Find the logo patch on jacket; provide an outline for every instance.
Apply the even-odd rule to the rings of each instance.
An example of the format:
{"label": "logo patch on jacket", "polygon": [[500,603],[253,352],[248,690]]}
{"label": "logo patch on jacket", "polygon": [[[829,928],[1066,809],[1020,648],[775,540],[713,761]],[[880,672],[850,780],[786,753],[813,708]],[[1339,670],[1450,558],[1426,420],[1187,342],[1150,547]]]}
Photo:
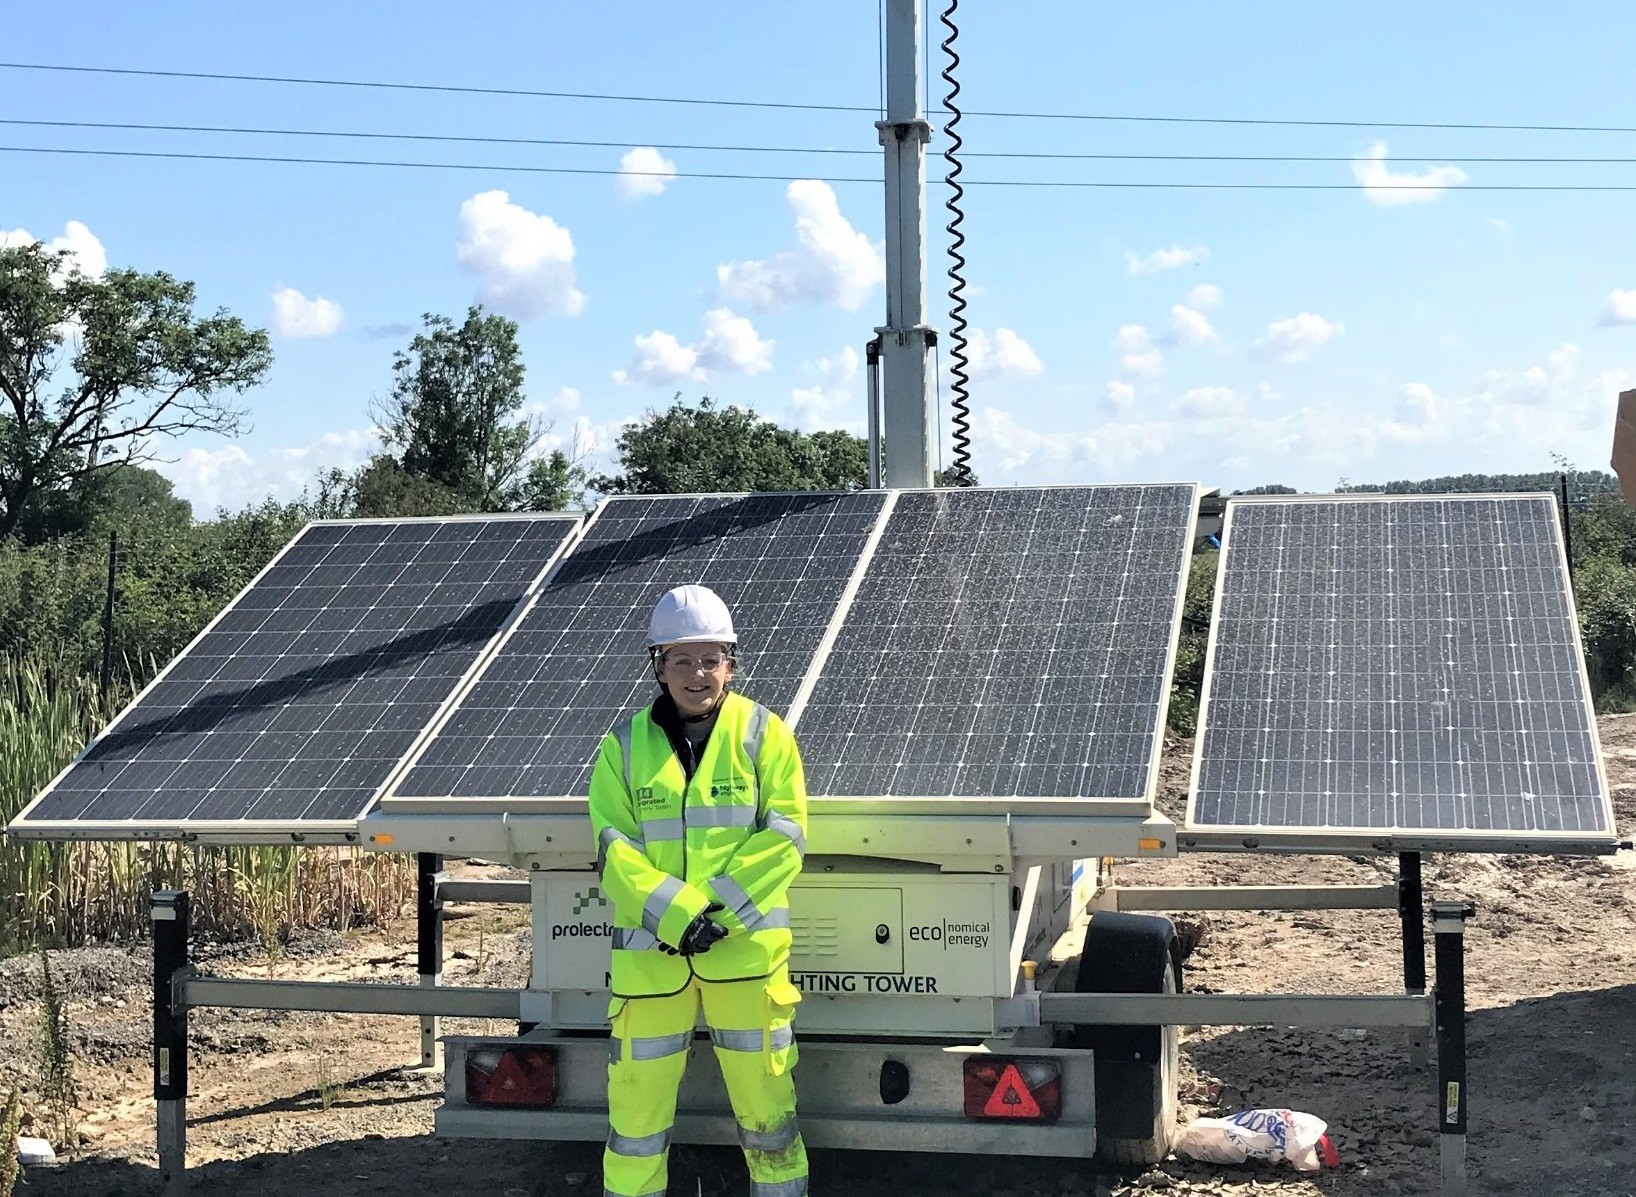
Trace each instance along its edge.
{"label": "logo patch on jacket", "polygon": [[748,789],[748,783],[740,779],[733,779],[712,784],[710,791],[711,797],[718,797],[737,794]]}
{"label": "logo patch on jacket", "polygon": [[652,786],[640,787],[636,790],[636,798],[640,808],[646,808],[656,806],[665,806],[666,800],[663,795],[656,796]]}

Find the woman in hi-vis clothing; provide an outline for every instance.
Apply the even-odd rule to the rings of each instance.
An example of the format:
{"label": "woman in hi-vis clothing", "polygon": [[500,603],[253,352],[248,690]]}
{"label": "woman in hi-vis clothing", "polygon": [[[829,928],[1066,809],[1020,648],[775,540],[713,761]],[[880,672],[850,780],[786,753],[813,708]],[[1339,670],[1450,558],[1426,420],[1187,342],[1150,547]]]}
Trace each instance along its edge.
{"label": "woman in hi-vis clothing", "polygon": [[678,1092],[702,1007],[735,1115],[755,1197],[803,1197],[807,1192],[807,1160],[795,1113],[793,1014],[801,995],[790,982],[788,888],[801,869],[807,818],[803,768],[793,734],[776,714],[729,689],[735,670],[736,637],[729,612],[719,596],[701,585],[686,585],[665,593],[653,612],[647,644],[660,695],[609,733],[601,745],[589,790],[603,890],[614,904],[608,1135],[603,1181],[608,1197],[663,1197]]}

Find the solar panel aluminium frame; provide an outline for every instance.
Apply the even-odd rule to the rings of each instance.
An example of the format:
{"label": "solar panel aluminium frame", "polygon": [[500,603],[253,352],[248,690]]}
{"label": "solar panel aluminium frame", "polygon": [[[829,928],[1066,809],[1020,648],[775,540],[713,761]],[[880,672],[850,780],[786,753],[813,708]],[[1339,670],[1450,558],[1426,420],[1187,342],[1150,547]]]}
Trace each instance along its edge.
{"label": "solar panel aluminium frame", "polygon": [[1588,724],[1606,836],[1594,836],[1580,830],[1556,832],[1533,830],[1468,831],[1446,828],[1380,827],[1348,827],[1196,824],[1194,820],[1205,749],[1221,610],[1236,508],[1307,503],[1378,503],[1495,501],[1513,503],[1557,502],[1554,492],[1539,492],[1305,495],[1246,496],[1229,498],[1226,507],[1200,695],[1198,720],[1185,816],[1178,834],[1178,846],[1184,850],[1282,852],[1303,854],[1393,852],[1513,852],[1555,854],[1610,854],[1619,844],[1593,702],[1584,665],[1584,653],[1572,583],[1572,573],[1559,520],[1553,520],[1557,570],[1563,585]]}
{"label": "solar panel aluminium frame", "polygon": [[577,512],[472,514],[422,517],[312,520],[305,524],[126,706],[64,766],[4,830],[4,838],[19,841],[143,841],[166,840],[222,844],[277,845],[350,844],[360,842],[359,820],[376,806],[403,765],[393,767],[355,818],[343,820],[108,820],[31,820],[29,814],[53,792],[61,780],[133,711],[153,689],[165,681],[178,662],[186,658],[313,527],[542,520],[571,521],[573,525],[512,609],[414,739],[409,752],[417,751],[425,737],[484,664],[544,580],[581,537],[587,522]]}
{"label": "solar panel aluminium frame", "polygon": [[[871,816],[944,814],[970,816],[1050,816],[1090,815],[1114,818],[1146,818],[1152,815],[1170,687],[1162,684],[1150,758],[1146,799],[1088,798],[905,796],[808,796],[812,814]],[[397,769],[372,809],[386,815],[457,816],[489,819],[511,815],[582,815],[588,806],[585,796],[538,796],[438,797],[397,795],[396,787],[459,707],[459,702],[481,678],[475,671]],[[788,722],[798,741],[801,717],[901,495],[939,492],[942,487],[885,489],[885,500],[824,634],[791,705]],[[1185,596],[1185,584],[1197,522],[1199,483],[1128,484],[1132,485],[1190,487],[1193,492],[1179,565],[1177,593],[1163,674],[1168,679],[1173,673]],[[551,575],[544,577],[485,659],[484,668],[503,652],[506,641],[551,582]],[[1121,484],[1078,484],[1030,488],[992,487],[972,489],[1006,491],[1021,489],[1103,489]],[[738,491],[672,497],[730,499],[744,496]],[[605,508],[600,506],[581,529],[580,540],[586,539]],[[564,564],[566,552],[553,564],[552,575]]]}

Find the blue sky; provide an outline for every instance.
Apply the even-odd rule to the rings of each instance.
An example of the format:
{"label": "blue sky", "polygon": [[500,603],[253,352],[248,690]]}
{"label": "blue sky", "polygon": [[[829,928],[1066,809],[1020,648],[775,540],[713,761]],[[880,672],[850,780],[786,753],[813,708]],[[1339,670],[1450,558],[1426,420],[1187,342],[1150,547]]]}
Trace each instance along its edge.
{"label": "blue sky", "polygon": [[[1332,156],[1328,163],[1061,161],[971,157],[968,179],[1355,183],[1414,175],[1424,190],[1244,191],[972,187],[967,200],[972,318],[983,354],[974,394],[974,464],[985,483],[1193,480],[1230,488],[1277,481],[1307,488],[1446,473],[1548,469],[1554,452],[1588,467],[1605,464],[1617,392],[1636,385],[1636,193],[1484,191],[1485,184],[1636,184],[1636,164],[1478,163],[1478,157],[1636,157],[1636,134],[967,118],[962,126],[969,152]],[[273,332],[277,360],[267,384],[249,395],[253,432],[172,446],[162,467],[200,510],[295,494],[319,467],[360,462],[370,449],[369,400],[390,388],[390,360],[426,311],[456,315],[478,300],[521,320],[531,406],[605,464],[621,421],[706,392],[790,425],[863,427],[860,351],[885,309],[877,268],[883,204],[879,184],[816,181],[881,174],[876,156],[664,150],[677,172],[763,172],[807,181],[648,180],[562,175],[0,153],[0,237],[59,240],[112,265],[165,270],[197,282],[202,307],[224,306]],[[1625,51],[1636,42],[1636,7],[1627,4],[1381,3],[1372,6],[968,3],[960,10],[963,99],[974,110],[1298,120],[1636,126]],[[876,4],[845,0],[825,5],[336,5],[89,4],[70,1],[8,14],[5,61],[822,104],[874,105],[879,94]],[[0,70],[0,117],[46,120],[874,150],[873,114],[611,102]],[[619,169],[626,150],[55,128],[0,128],[0,145]],[[941,208],[930,219],[931,323],[947,328]]]}

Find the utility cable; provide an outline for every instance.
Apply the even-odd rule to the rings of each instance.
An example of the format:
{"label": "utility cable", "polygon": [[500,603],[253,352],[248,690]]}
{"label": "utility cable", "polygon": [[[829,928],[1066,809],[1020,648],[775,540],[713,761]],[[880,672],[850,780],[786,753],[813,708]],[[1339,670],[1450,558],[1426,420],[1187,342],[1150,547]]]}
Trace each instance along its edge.
{"label": "utility cable", "polygon": [[[533,138],[351,130],[299,129],[295,128],[0,118],[0,126],[39,128],[90,129],[108,131],[163,132],[340,139],[416,141],[420,142],[628,149],[647,148],[675,151],[771,154],[801,154],[879,157],[880,148],[785,146]],[[1034,151],[962,151],[962,157],[992,159],[1133,162],[1185,162],[1279,164],[1349,164],[1360,160],[1358,155],[1235,155],[1207,154],[1095,153]],[[1411,163],[1568,165],[1636,165],[1635,157],[1491,156],[1391,154],[1390,163]]]}
{"label": "utility cable", "polygon": [[[664,179],[690,179],[789,182],[817,179],[828,183],[882,185],[882,178],[807,174],[791,175],[725,172],[629,171],[611,168],[575,168],[493,163],[452,163],[315,157],[0,145],[0,153],[202,161],[527,173],[561,175],[654,177]],[[958,186],[1052,189],[1307,191],[1390,191],[1529,192],[1636,192],[1636,184],[1426,184],[1292,183],[1060,180],[962,179]]]}
{"label": "utility cable", "polygon": [[[861,113],[878,111],[868,106],[582,92],[359,80],[34,63],[0,62],[0,69],[158,78],[285,84],[423,92],[782,110]],[[1503,123],[1176,116],[1130,114],[967,110],[962,116],[1009,119],[1313,128],[1397,129],[1527,132],[1606,133],[1633,134],[1636,127],[1571,124],[1507,124]]]}

